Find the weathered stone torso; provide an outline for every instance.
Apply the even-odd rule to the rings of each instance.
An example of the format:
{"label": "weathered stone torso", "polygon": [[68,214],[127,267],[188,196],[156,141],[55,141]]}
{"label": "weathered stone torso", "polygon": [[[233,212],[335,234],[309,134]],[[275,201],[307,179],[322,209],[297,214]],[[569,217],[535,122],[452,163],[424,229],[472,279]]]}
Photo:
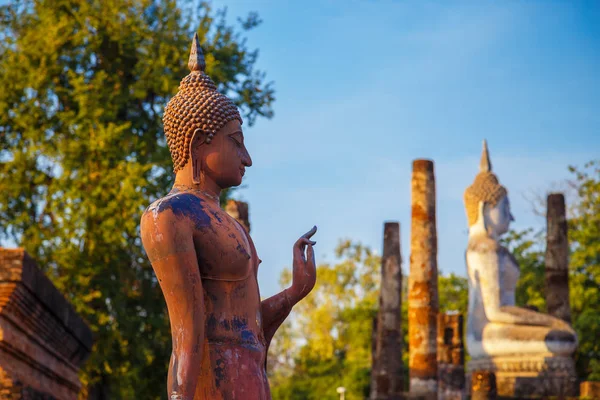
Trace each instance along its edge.
{"label": "weathered stone torso", "polygon": [[160,213],[170,209],[178,218],[184,218],[193,226],[194,242],[202,283],[205,311],[205,333],[202,366],[194,399],[270,399],[269,387],[265,371],[266,347],[262,323],[260,296],[257,280],[258,259],[252,240],[242,226],[216,204],[208,201],[193,193],[182,192],[170,195],[154,203],[147,211]]}

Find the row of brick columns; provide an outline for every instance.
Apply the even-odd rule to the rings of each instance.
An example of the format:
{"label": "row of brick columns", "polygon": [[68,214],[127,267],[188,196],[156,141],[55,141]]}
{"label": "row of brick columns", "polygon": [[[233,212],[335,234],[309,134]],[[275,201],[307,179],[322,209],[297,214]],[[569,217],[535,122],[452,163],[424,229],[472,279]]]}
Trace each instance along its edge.
{"label": "row of brick columns", "polygon": [[[413,164],[411,205],[410,272],[408,284],[409,378],[410,395],[424,398],[462,399],[465,391],[463,328],[463,315],[438,313],[438,282],[435,184],[434,165],[431,160],[415,160]],[[403,398],[405,385],[402,358],[403,343],[401,322],[402,280],[400,241],[400,226],[396,221],[384,224],[384,242],[381,269],[381,285],[378,314],[373,322],[372,351],[371,400],[390,400]],[[570,322],[568,278],[568,252],[567,225],[564,195],[553,194],[548,197],[547,217],[546,284],[546,299],[549,313]],[[76,359],[68,360],[58,357],[69,366],[69,384],[59,384],[52,380],[29,382],[24,368],[18,369],[13,361],[4,360],[0,351],[0,394],[21,398],[26,391],[37,390],[67,398],[75,397],[79,384],[74,372],[89,352],[91,345],[91,335],[86,325],[73,314],[70,324],[77,322],[86,345],[78,351],[82,355]],[[34,265],[21,250],[0,250],[0,285],[18,289],[20,284],[29,285],[29,274],[40,274]],[[494,399],[496,390],[494,373],[475,371],[472,376],[472,399]],[[230,200],[224,209],[246,229],[250,231],[248,203]],[[0,321],[13,321],[0,326],[0,332],[18,322],[11,314],[11,307],[0,307]],[[62,309],[71,309],[58,293],[52,292],[54,301]],[[13,270],[20,271],[23,265],[28,265],[23,274],[23,283],[13,277],[22,274],[8,273]],[[597,386],[582,384],[582,394],[597,390]],[[44,370],[45,353],[40,350],[40,368]],[[44,277],[35,279],[50,288],[52,284]],[[3,300],[0,295],[0,305],[10,302],[10,296]]]}
{"label": "row of brick columns", "polygon": [[[462,399],[465,392],[464,348],[463,337],[464,316],[457,314],[439,314],[438,287],[435,172],[432,160],[414,160],[411,183],[411,216],[410,261],[408,285],[409,379],[408,384],[410,395],[425,398],[435,398]],[[370,398],[374,400],[399,398],[404,388],[402,357],[402,331],[400,313],[402,297],[402,279],[399,224],[387,222],[384,227],[384,241],[381,274],[380,311],[373,321],[371,389]],[[547,219],[546,282],[546,297],[549,313],[570,322],[568,275],[568,247],[565,203],[563,194],[548,195]],[[476,371],[472,377],[472,391],[474,398],[495,398],[495,377],[487,371]]]}

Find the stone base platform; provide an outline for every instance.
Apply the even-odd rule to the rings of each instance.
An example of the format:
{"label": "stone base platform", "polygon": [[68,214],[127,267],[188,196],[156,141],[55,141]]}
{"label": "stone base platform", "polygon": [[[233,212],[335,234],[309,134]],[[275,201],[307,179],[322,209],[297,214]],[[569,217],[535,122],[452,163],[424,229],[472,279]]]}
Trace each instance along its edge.
{"label": "stone base platform", "polygon": [[516,397],[521,398],[547,396],[577,396],[579,391],[573,358],[561,356],[555,356],[551,354],[529,355],[520,355],[475,359],[468,362],[466,374],[467,384],[467,391],[471,386],[471,374],[475,371],[490,371],[494,373],[496,378],[497,395],[504,397]]}

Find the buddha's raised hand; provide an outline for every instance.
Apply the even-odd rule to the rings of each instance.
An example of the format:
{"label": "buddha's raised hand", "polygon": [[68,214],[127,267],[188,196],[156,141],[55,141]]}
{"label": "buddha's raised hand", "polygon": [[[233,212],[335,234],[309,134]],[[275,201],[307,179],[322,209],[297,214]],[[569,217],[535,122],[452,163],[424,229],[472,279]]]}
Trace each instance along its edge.
{"label": "buddha's raised hand", "polygon": [[317,243],[309,239],[318,231],[315,225],[311,230],[299,238],[294,245],[293,250],[293,280],[290,292],[296,302],[305,297],[313,288],[316,282],[316,270],[313,246]]}

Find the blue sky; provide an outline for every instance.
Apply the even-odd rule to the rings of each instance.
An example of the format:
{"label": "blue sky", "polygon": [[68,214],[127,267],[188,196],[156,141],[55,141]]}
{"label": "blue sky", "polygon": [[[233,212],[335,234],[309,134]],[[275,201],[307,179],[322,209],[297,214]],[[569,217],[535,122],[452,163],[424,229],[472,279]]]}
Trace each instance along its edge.
{"label": "blue sky", "polygon": [[282,269],[292,265],[292,245],[298,236],[318,224],[317,262],[332,261],[335,246],[342,237],[360,241],[381,253],[383,224],[387,220],[400,221],[405,273],[408,269],[410,228],[410,180],[412,159],[429,158],[435,161],[437,192],[438,266],[443,273],[465,274],[464,251],[468,235],[462,194],[477,172],[482,139],[488,139],[494,170],[510,193],[516,229],[544,226],[544,219],[534,214],[528,197],[563,188],[570,164],[579,165],[600,155],[600,6],[594,2],[526,2],[306,1],[214,1],[215,6],[227,5],[230,20],[256,10],[265,22],[247,35],[249,47],[261,49],[258,64],[276,84],[275,117],[245,128],[246,142],[255,164],[246,173],[245,187],[236,195],[250,204],[252,235],[262,262],[259,278],[263,297],[279,291],[278,278]]}
{"label": "blue sky", "polygon": [[381,252],[384,221],[400,221],[404,272],[408,271],[410,228],[410,181],[412,160],[419,158],[434,159],[437,183],[438,266],[441,272],[465,275],[464,254],[468,229],[461,195],[477,173],[482,139],[488,139],[493,166],[502,184],[508,188],[517,229],[545,226],[544,218],[533,214],[530,198],[564,188],[568,165],[579,165],[600,155],[600,2],[529,1],[447,1],[331,0],[294,2],[285,0],[213,0],[214,7],[227,6],[230,22],[250,11],[258,11],[264,23],[247,34],[249,47],[260,49],[258,65],[276,85],[275,117],[270,120],[260,120],[252,127],[245,126],[246,143],[254,161],[237,196],[249,202],[252,236],[262,262],[258,277],[263,297],[278,292],[281,269],[291,266],[294,240],[317,224],[317,262],[333,261],[334,248],[341,238],[351,238]]}

